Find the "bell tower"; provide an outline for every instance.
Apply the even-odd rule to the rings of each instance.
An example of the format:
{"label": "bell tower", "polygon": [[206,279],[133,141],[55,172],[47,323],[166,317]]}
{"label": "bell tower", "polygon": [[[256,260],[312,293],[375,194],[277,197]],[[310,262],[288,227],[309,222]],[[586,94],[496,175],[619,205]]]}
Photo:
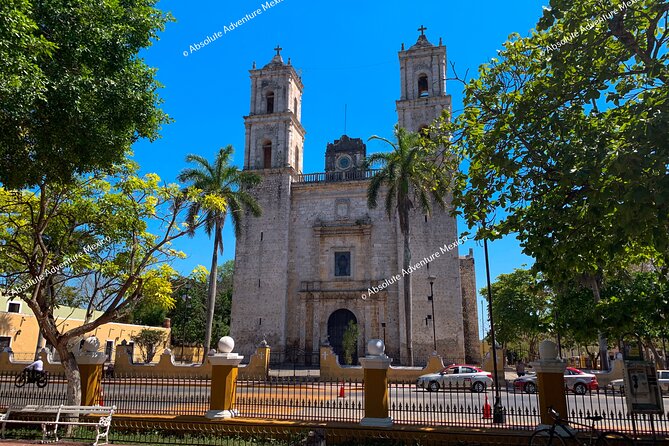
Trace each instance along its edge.
{"label": "bell tower", "polygon": [[440,39],[438,47],[430,43],[425,35],[426,28],[422,26],[418,29],[420,34],[416,43],[405,51],[403,43],[399,55],[400,67],[401,95],[396,104],[399,125],[407,130],[415,132],[431,124],[440,114],[445,109],[451,112],[451,96],[446,94],[446,48]]}
{"label": "bell tower", "polygon": [[302,172],[305,131],[301,124],[301,109],[303,86],[301,79],[292,66],[289,59],[287,65],[283,60],[281,53],[282,48],[278,45],[275,49],[276,54],[270,62],[261,69],[256,69],[255,64],[250,72],[251,82],[251,95],[250,114],[244,118],[246,131],[244,168],[252,170],[285,168],[292,167],[296,173]]}

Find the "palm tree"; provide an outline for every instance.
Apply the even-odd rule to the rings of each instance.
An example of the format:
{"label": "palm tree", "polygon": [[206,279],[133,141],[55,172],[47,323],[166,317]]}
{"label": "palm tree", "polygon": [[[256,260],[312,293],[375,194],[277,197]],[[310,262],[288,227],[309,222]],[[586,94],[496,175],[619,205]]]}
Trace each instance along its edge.
{"label": "palm tree", "polygon": [[188,210],[187,221],[193,229],[190,235],[194,235],[195,222],[200,220],[199,215],[204,210],[204,226],[206,233],[210,236],[214,233],[214,246],[210,273],[207,306],[207,320],[206,324],[203,362],[210,347],[216,295],[217,281],[218,253],[223,253],[223,242],[222,233],[226,217],[230,215],[236,237],[241,234],[241,224],[246,210],[256,217],[261,215],[261,209],[254,197],[248,192],[248,188],[260,183],[260,177],[255,174],[241,171],[235,166],[231,165],[233,147],[229,145],[220,149],[212,165],[203,157],[198,155],[190,154],[186,156],[186,162],[194,163],[196,167],[184,169],[178,177],[179,181],[188,183],[199,192],[199,199],[193,201]]}
{"label": "palm tree", "polygon": [[[445,208],[445,198],[448,183],[437,165],[435,152],[427,148],[420,134],[408,132],[396,125],[395,131],[396,143],[378,136],[373,136],[369,139],[382,140],[394,149],[390,152],[372,154],[365,163],[368,168],[377,165],[381,168],[372,178],[367,191],[368,207],[372,209],[377,207],[377,199],[382,187],[386,186],[385,209],[389,219],[397,212],[400,228],[404,238],[404,250],[403,261],[404,271],[408,270],[411,260],[409,219],[411,210],[415,207],[415,200],[424,214],[431,215],[432,203],[436,202],[440,207]],[[406,322],[405,326],[408,358],[410,366],[414,366],[412,328],[411,274],[403,274],[404,296]]]}

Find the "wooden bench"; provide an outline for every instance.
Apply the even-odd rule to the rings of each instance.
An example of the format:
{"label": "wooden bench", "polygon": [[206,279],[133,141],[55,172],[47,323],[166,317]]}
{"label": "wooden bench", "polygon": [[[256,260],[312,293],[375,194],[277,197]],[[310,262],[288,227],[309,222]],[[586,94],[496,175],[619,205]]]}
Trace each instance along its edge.
{"label": "wooden bench", "polygon": [[[42,442],[46,441],[48,435],[53,435],[55,442],[59,441],[57,432],[59,426],[87,426],[96,428],[96,439],[93,445],[97,446],[100,439],[104,437],[105,442],[101,444],[109,444],[108,434],[111,424],[112,416],[116,408],[115,406],[77,406],[55,405],[27,405],[23,406],[10,406],[4,414],[0,414],[0,422],[2,422],[2,437],[4,438],[6,424],[41,424],[43,435]],[[71,417],[92,416],[100,417],[93,420],[67,419]],[[21,419],[10,419],[11,414],[22,415]],[[48,426],[53,426],[53,431],[48,431]],[[61,417],[67,418],[63,421]]]}

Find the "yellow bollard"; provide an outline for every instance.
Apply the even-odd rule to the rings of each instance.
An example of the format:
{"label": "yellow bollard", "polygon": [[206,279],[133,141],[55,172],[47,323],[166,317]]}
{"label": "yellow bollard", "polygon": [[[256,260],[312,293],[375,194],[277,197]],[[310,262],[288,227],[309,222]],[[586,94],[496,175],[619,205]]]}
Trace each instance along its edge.
{"label": "yellow bollard", "polygon": [[392,419],[389,414],[388,380],[387,375],[391,360],[389,357],[384,354],[385,346],[382,340],[376,339],[371,339],[367,345],[367,357],[359,359],[364,371],[364,390],[365,416],[360,423],[363,426],[378,427],[388,427],[392,425]]}

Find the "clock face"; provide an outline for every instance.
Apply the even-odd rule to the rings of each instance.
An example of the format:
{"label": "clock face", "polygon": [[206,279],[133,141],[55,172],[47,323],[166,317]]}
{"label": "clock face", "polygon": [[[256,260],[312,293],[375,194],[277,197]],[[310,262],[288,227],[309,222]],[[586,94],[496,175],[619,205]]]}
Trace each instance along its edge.
{"label": "clock face", "polygon": [[338,158],[337,159],[337,167],[341,170],[346,170],[350,168],[352,164],[352,161],[349,155],[343,155]]}

